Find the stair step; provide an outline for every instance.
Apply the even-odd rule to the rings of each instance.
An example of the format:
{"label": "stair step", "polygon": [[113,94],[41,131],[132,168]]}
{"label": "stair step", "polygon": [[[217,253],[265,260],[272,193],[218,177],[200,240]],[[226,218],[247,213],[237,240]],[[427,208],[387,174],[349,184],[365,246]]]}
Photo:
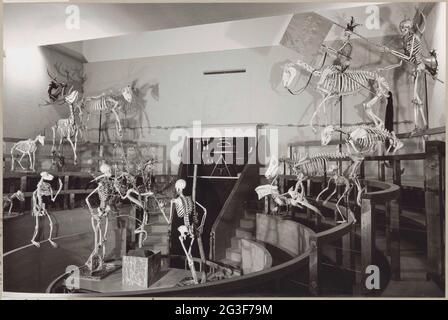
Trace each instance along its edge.
{"label": "stair step", "polygon": [[227,259],[235,261],[241,263],[241,251],[230,248],[229,247],[226,251],[226,257]]}
{"label": "stair step", "polygon": [[162,255],[163,254],[168,254],[168,247],[167,245],[153,244],[147,244],[146,241],[142,248],[145,249],[150,250],[154,252],[160,251]]}
{"label": "stair step", "polygon": [[166,224],[167,223],[163,215],[161,214],[157,215],[154,215],[150,216],[148,220],[150,224],[151,223],[162,223]]}
{"label": "stair step", "polygon": [[236,229],[236,237],[247,239],[253,239],[254,237],[253,231],[251,229],[241,228],[241,227]]}
{"label": "stair step", "polygon": [[161,243],[168,243],[168,235],[166,232],[162,233],[154,233],[148,232],[147,239],[146,241],[149,242],[153,242],[157,241]]}
{"label": "stair step", "polygon": [[247,219],[255,220],[256,218],[256,214],[259,213],[259,210],[253,209],[245,209],[244,212],[244,218]]}
{"label": "stair step", "polygon": [[168,233],[169,227],[167,224],[157,223],[155,224],[149,225],[145,227],[145,230],[149,233]]}
{"label": "stair step", "polygon": [[237,237],[232,237],[231,240],[231,248],[237,250],[241,250],[241,238]]}
{"label": "stair step", "polygon": [[256,223],[255,219],[241,219],[240,221],[240,225],[242,228],[251,229],[255,229],[255,223]]}

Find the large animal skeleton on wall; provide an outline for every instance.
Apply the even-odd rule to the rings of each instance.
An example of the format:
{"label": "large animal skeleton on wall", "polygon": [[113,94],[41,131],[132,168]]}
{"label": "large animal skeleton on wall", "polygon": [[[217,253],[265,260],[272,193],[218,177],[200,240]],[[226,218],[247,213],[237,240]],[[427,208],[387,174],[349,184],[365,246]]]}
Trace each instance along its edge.
{"label": "large animal skeleton on wall", "polygon": [[[172,217],[173,211],[175,209],[178,217],[183,219],[183,225],[177,228],[180,234],[179,239],[186,256],[188,264],[192,274],[194,284],[198,284],[198,279],[194,265],[193,257],[191,251],[195,240],[197,240],[202,263],[205,264],[205,255],[201,239],[207,213],[206,208],[196,201],[193,202],[192,197],[183,195],[183,191],[186,186],[186,181],[182,179],[175,182],[175,188],[177,195],[177,197],[171,200],[170,209],[170,217]],[[203,211],[201,222],[199,223],[198,215],[195,209],[195,205],[198,205]],[[188,250],[186,249],[185,242],[187,238],[191,239]],[[206,275],[204,270],[202,276],[201,283],[206,282]]]}
{"label": "large animal skeleton on wall", "polygon": [[17,160],[18,164],[20,165],[23,170],[25,170],[21,163],[21,161],[25,155],[28,155],[30,163],[30,170],[35,171],[35,153],[37,149],[38,141],[42,146],[44,145],[45,137],[41,135],[37,135],[34,140],[30,139],[20,141],[16,143],[12,146],[10,151],[11,155],[11,171],[14,171],[14,162],[16,161],[13,154],[17,151],[22,154],[19,160]]}
{"label": "large animal skeleton on wall", "polygon": [[51,185],[47,181],[51,181],[55,178],[52,175],[46,172],[42,172],[40,181],[38,182],[37,187],[32,196],[32,214],[35,218],[35,227],[31,243],[37,247],[41,247],[39,243],[35,241],[39,228],[39,217],[44,216],[48,218],[50,227],[48,241],[53,247],[57,247],[57,245],[52,239],[53,223],[49,214],[43,201],[43,196],[50,196],[51,201],[54,202],[62,188],[62,182],[59,178],[59,188],[55,195]]}
{"label": "large animal skeleton on wall", "polygon": [[103,93],[97,96],[83,97],[83,107],[87,113],[87,122],[89,119],[91,114],[98,114],[102,112],[107,113],[112,112],[115,117],[115,122],[117,134],[121,138],[123,134],[123,131],[119,115],[118,113],[122,111],[125,103],[131,103],[133,98],[133,94],[131,86],[126,86],[121,89],[119,94]]}
{"label": "large animal skeleton on wall", "polygon": [[297,74],[296,66],[305,70],[311,73],[311,75],[319,77],[316,89],[322,96],[322,100],[311,117],[310,124],[314,131],[313,120],[322,108],[325,110],[325,105],[327,101],[333,98],[338,98],[342,96],[354,95],[364,89],[369,91],[372,81],[375,86],[374,98],[363,104],[366,113],[378,127],[383,127],[383,122],[372,110],[372,106],[378,102],[383,98],[388,97],[390,87],[385,78],[381,76],[379,72],[360,70],[348,68],[343,70],[341,66],[335,65],[326,66],[322,71],[313,67],[299,59],[296,63],[289,63],[285,65],[282,77],[283,86],[292,94],[300,94],[303,90],[294,93],[290,87]]}

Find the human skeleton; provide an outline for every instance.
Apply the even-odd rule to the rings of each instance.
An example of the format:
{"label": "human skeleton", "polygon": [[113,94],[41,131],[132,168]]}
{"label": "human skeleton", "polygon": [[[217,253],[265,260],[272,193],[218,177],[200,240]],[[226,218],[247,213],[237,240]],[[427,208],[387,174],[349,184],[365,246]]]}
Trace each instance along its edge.
{"label": "human skeleton", "polygon": [[[112,211],[111,207],[115,205],[116,195],[114,181],[112,178],[112,174],[111,167],[104,163],[100,167],[100,171],[102,174],[94,179],[99,185],[86,197],[86,202],[91,215],[91,222],[94,233],[94,248],[86,263],[86,265],[91,272],[102,270],[106,251],[106,238],[108,226],[109,213]],[[100,201],[100,204],[95,213],[91,206],[89,199],[94,193],[97,193]],[[105,224],[104,231],[100,229],[103,219]]]}
{"label": "human skeleton", "polygon": [[16,161],[14,157],[14,152],[17,151],[23,154],[21,156],[17,161],[23,170],[25,170],[21,163],[21,161],[25,155],[28,155],[30,162],[30,170],[35,171],[35,153],[37,149],[38,141],[42,146],[44,145],[45,137],[41,135],[37,135],[34,140],[30,139],[20,141],[16,143],[12,146],[10,151],[11,155],[11,171],[14,171],[14,162]]}
{"label": "human skeleton", "polygon": [[[178,217],[183,219],[184,224],[177,228],[180,233],[179,240],[185,253],[190,270],[192,274],[194,284],[198,284],[198,279],[194,265],[193,257],[191,251],[195,240],[197,240],[202,263],[205,263],[205,256],[201,238],[207,213],[206,208],[196,201],[194,204],[191,196],[186,196],[182,193],[186,186],[186,181],[182,179],[176,181],[175,186],[177,197],[171,200],[170,207],[170,217],[172,217],[173,210],[175,209]],[[194,207],[197,204],[203,211],[201,222],[199,223],[198,215]],[[184,242],[188,239],[187,238],[191,239],[188,250],[187,250]],[[206,280],[205,272],[203,272],[201,282],[203,284]]]}
{"label": "human skeleton", "polygon": [[20,201],[20,202],[24,202],[25,200],[25,198],[23,192],[20,190],[17,191],[10,196],[6,195],[3,196],[3,210],[5,210],[9,205],[8,215],[11,215],[11,213],[13,206],[13,200],[16,199]]}
{"label": "human skeleton", "polygon": [[59,178],[59,188],[55,194],[51,186],[47,181],[51,181],[55,178],[52,175],[46,172],[41,172],[41,178],[37,185],[36,189],[32,195],[32,214],[35,218],[35,227],[31,243],[37,247],[41,247],[39,243],[35,241],[35,239],[38,233],[39,225],[39,217],[44,216],[48,217],[50,229],[48,240],[53,247],[57,247],[57,245],[52,239],[53,223],[49,214],[43,201],[43,196],[50,196],[51,201],[54,202],[56,199],[62,188],[62,182]]}
{"label": "human skeleton", "polygon": [[337,98],[342,96],[353,95],[364,89],[370,90],[370,82],[373,81],[376,86],[373,98],[363,105],[368,116],[372,119],[376,126],[383,127],[383,122],[372,110],[372,106],[378,102],[383,98],[388,97],[390,87],[386,79],[377,72],[364,70],[360,70],[348,68],[342,71],[341,66],[337,65],[331,65],[327,66],[321,71],[300,60],[295,63],[288,63],[284,68],[282,78],[283,86],[288,89],[291,94],[298,94],[289,88],[297,74],[297,70],[295,66],[299,67],[309,72],[313,75],[319,77],[316,89],[322,96],[322,100],[311,117],[310,124],[314,131],[313,120],[319,112],[325,105],[327,101],[333,98]]}
{"label": "human skeleton", "polygon": [[[56,124],[57,125],[52,126],[53,138],[53,143],[52,147],[51,152],[54,157],[55,153],[55,146],[56,132],[58,132],[60,138],[59,145],[59,157],[61,157],[61,151],[62,143],[64,138],[69,142],[72,148],[74,159],[74,165],[77,161],[77,157],[76,152],[78,135],[80,131],[80,126],[76,123],[74,111],[74,105],[79,95],[78,91],[74,90],[71,94],[65,97],[65,100],[68,104],[70,113],[68,118],[64,119],[59,119]],[[79,108],[79,109],[81,113],[81,109]]]}
{"label": "human skeleton", "polygon": [[425,30],[426,22],[424,14],[418,9],[418,14],[422,17],[422,21],[424,25],[421,30],[419,25],[414,23],[411,19],[405,19],[400,22],[399,29],[402,35],[403,45],[403,52],[396,51],[384,46],[383,47],[384,51],[389,53],[399,58],[401,66],[403,61],[410,63],[413,67],[414,85],[413,97],[412,102],[414,106],[414,116],[416,128],[417,129],[418,113],[420,113],[424,126],[427,127],[427,121],[423,109],[423,103],[419,95],[418,82],[423,72],[430,75],[432,78],[437,80],[438,65],[437,56],[435,50],[431,50],[429,53],[429,57],[424,57],[422,50],[422,40],[421,38]]}
{"label": "human skeleton", "polygon": [[131,86],[125,86],[120,90],[120,94],[108,94],[104,93],[100,95],[96,96],[86,97],[83,100],[83,106],[86,110],[87,114],[87,121],[92,113],[96,113],[105,112],[105,113],[112,112],[115,117],[115,123],[118,136],[122,137],[123,132],[121,122],[119,117],[118,112],[122,111],[125,103],[131,103],[133,98],[133,94]]}

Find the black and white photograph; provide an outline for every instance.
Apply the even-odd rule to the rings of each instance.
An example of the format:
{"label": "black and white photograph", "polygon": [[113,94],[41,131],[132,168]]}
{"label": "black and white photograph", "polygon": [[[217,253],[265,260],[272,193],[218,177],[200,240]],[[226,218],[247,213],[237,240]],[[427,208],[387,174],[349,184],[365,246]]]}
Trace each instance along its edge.
{"label": "black and white photograph", "polygon": [[[3,210],[1,222],[2,264],[1,279],[3,299],[168,298],[274,298],[279,299],[446,298],[445,259],[446,12],[446,2],[133,3],[19,2],[3,2],[3,77],[2,90],[3,146]],[[250,313],[269,314],[273,309],[259,304]]]}

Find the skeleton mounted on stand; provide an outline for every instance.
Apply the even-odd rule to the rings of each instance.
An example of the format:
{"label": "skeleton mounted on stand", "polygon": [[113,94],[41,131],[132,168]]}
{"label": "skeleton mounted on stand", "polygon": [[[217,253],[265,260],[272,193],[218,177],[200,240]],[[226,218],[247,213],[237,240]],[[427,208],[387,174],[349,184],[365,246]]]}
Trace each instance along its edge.
{"label": "skeleton mounted on stand", "polygon": [[[194,197],[184,195],[183,192],[186,187],[186,181],[182,179],[176,181],[175,188],[177,196],[171,200],[170,207],[170,217],[173,217],[173,211],[175,210],[178,217],[183,219],[183,225],[177,228],[180,234],[179,240],[186,256],[189,268],[192,274],[192,282],[197,285],[199,282],[195,268],[193,257],[191,251],[195,241],[197,239],[202,266],[201,284],[206,282],[205,264],[206,260],[202,242],[202,234],[207,213],[207,209],[195,200]],[[201,221],[199,223],[199,218],[196,209],[196,205],[202,209],[203,213]],[[190,240],[190,244],[187,251],[185,241],[189,238]]]}
{"label": "skeleton mounted on stand", "polygon": [[[35,139],[29,139],[20,141],[16,143],[12,146],[10,151],[11,155],[11,171],[14,171],[14,165],[15,161],[17,161],[21,168],[25,170],[21,163],[22,160],[25,155],[28,155],[30,163],[30,170],[35,172],[35,153],[37,149],[39,142],[43,147],[46,138],[42,135],[37,135]],[[21,156],[19,160],[15,159],[14,154],[16,151],[21,153]]]}
{"label": "skeleton mounted on stand", "polygon": [[33,193],[32,198],[32,214],[35,218],[35,227],[31,243],[37,247],[40,247],[40,243],[35,241],[39,230],[39,219],[41,216],[45,216],[48,218],[50,227],[48,240],[51,245],[56,248],[57,244],[52,240],[53,224],[51,217],[46,208],[46,206],[43,200],[43,196],[49,196],[51,201],[54,202],[62,189],[62,181],[58,178],[59,184],[59,189],[55,192],[47,181],[52,181],[54,178],[54,176],[46,172],[41,172],[41,178],[37,185],[36,189]]}
{"label": "skeleton mounted on stand", "polygon": [[6,195],[3,195],[3,212],[5,212],[5,209],[9,207],[8,214],[6,215],[11,216],[11,212],[13,207],[14,202],[12,202],[16,199],[20,201],[20,202],[24,202],[25,200],[25,198],[23,192],[20,190],[18,190],[10,196]]}

